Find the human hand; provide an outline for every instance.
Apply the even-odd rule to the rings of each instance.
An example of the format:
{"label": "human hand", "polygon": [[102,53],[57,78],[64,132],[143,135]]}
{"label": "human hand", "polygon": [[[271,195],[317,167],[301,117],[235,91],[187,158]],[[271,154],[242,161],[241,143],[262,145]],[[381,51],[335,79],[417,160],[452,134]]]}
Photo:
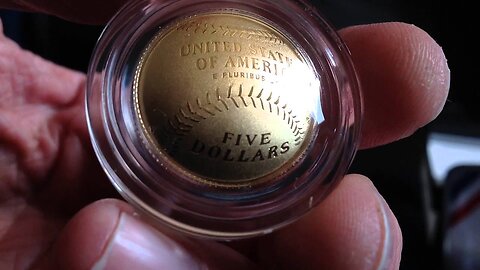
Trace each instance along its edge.
{"label": "human hand", "polygon": [[[1,34],[0,42],[0,268],[37,269],[192,269],[200,268],[227,269],[395,269],[399,267],[401,248],[401,233],[395,217],[369,180],[361,175],[347,175],[330,196],[309,214],[291,226],[264,237],[225,244],[209,241],[192,239],[155,229],[140,219],[129,205],[118,199],[101,199],[116,197],[115,192],[99,166],[90,145],[84,113],[84,75],[55,65],[23,50]],[[365,103],[365,122],[362,132],[362,148],[374,147],[406,137],[435,118],[443,107],[449,87],[449,72],[442,50],[428,34],[413,26],[399,23],[388,23],[352,27],[339,31],[350,48],[360,76]],[[72,2],[44,1],[22,1],[27,10],[46,12],[76,21],[93,22],[105,20],[111,13],[97,14],[91,13],[87,2],[76,3],[77,7],[66,9]],[[0,6],[12,7],[11,2],[0,1]],[[114,9],[96,8],[94,12]]]}

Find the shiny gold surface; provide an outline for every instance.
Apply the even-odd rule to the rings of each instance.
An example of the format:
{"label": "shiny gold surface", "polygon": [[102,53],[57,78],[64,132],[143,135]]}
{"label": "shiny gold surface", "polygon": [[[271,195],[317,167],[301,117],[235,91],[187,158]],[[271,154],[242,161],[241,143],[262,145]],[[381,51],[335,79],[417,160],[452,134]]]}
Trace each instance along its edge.
{"label": "shiny gold surface", "polygon": [[283,173],[301,159],[311,140],[312,135],[312,115],[319,98],[315,76],[301,53],[287,37],[260,20],[247,15],[231,12],[201,14],[185,19],[160,31],[150,43],[137,67],[134,90],[134,98],[138,120],[148,149],[160,164],[177,167],[196,181],[219,186],[246,186]]}

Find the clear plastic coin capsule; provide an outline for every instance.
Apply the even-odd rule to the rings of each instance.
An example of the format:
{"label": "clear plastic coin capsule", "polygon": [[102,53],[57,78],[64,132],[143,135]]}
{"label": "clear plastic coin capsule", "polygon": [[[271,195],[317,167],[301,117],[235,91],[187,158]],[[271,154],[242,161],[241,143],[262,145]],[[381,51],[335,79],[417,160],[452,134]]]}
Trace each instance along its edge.
{"label": "clear plastic coin capsule", "polygon": [[346,172],[356,151],[362,114],[360,93],[357,78],[347,49],[330,25],[307,4],[296,1],[250,1],[246,4],[235,1],[181,1],[135,1],[126,5],[108,24],[97,45],[90,65],[87,90],[87,118],[95,151],[107,175],[123,197],[154,222],[191,235],[221,239],[250,237],[268,233],[298,219],[326,197]]}

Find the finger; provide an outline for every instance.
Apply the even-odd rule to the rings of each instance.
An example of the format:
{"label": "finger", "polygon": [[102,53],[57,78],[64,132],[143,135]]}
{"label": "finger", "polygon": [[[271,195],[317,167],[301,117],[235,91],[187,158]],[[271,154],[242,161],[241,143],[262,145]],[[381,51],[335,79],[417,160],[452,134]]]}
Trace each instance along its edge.
{"label": "finger", "polygon": [[180,236],[172,237],[156,229],[142,221],[125,202],[114,200],[102,200],[88,206],[78,213],[66,226],[51,251],[45,257],[38,266],[39,269],[113,269],[117,270],[128,269],[240,269],[255,269],[251,262],[233,250],[222,245],[213,242],[187,239]]}
{"label": "finger", "polygon": [[4,8],[13,9],[31,12],[38,12],[56,16],[73,22],[93,24],[101,24],[105,23],[118,11],[121,6],[127,2],[127,0],[111,0],[105,1],[85,0],[81,1],[69,0],[64,0],[60,1],[56,0],[38,0],[14,1],[0,0],[0,8]]}
{"label": "finger", "polygon": [[340,184],[336,190],[320,205],[304,218],[290,226],[261,240],[258,247],[260,260],[266,268],[279,269],[354,269],[358,270],[385,269],[398,269],[402,244],[401,233],[397,221],[383,199],[378,193],[370,181],[363,176],[355,175],[349,175]]}
{"label": "finger", "polygon": [[21,195],[29,196],[34,193],[40,199],[58,209],[64,210],[70,214],[97,198],[114,193],[96,160],[89,139],[84,109],[84,101],[85,75],[56,65],[20,48],[17,44],[7,38],[0,31],[0,176],[2,180],[0,188],[4,197]]}
{"label": "finger", "polygon": [[450,74],[446,59],[441,47],[426,32],[412,25],[401,23],[383,23],[377,24],[357,26],[346,28],[340,31],[340,34],[347,44],[351,52],[353,60],[359,75],[365,104],[365,121],[363,126],[361,148],[367,148],[388,143],[408,136],[431,121],[439,114],[443,107],[449,90]]}

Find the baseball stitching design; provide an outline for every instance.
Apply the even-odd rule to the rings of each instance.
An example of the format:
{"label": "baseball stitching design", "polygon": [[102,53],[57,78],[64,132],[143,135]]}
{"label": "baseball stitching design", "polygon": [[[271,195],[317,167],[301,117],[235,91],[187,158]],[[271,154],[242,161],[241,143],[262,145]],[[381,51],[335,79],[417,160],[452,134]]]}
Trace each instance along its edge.
{"label": "baseball stitching design", "polygon": [[206,92],[204,100],[198,98],[193,101],[188,101],[184,106],[180,108],[178,113],[171,118],[168,122],[169,127],[173,133],[181,138],[187,135],[194,126],[198,124],[203,120],[216,115],[234,109],[251,108],[260,109],[275,114],[288,124],[295,137],[295,145],[299,145],[303,140],[305,133],[304,128],[300,126],[300,122],[292,110],[288,109],[287,104],[280,103],[280,95],[274,99],[273,92],[268,92],[262,89],[256,94],[253,86],[249,91],[244,91],[243,85],[240,85],[238,92],[234,93],[232,84],[228,90],[226,96],[221,94],[218,87],[213,94],[210,92]]}
{"label": "baseball stitching design", "polygon": [[217,34],[223,36],[243,38],[249,40],[253,40],[263,42],[269,42],[273,44],[283,45],[284,43],[280,38],[273,33],[269,31],[256,29],[236,27],[237,26],[216,25],[212,23],[204,22],[192,22],[185,24],[178,27],[177,30],[182,31],[191,32],[197,34],[201,33],[204,34]]}

